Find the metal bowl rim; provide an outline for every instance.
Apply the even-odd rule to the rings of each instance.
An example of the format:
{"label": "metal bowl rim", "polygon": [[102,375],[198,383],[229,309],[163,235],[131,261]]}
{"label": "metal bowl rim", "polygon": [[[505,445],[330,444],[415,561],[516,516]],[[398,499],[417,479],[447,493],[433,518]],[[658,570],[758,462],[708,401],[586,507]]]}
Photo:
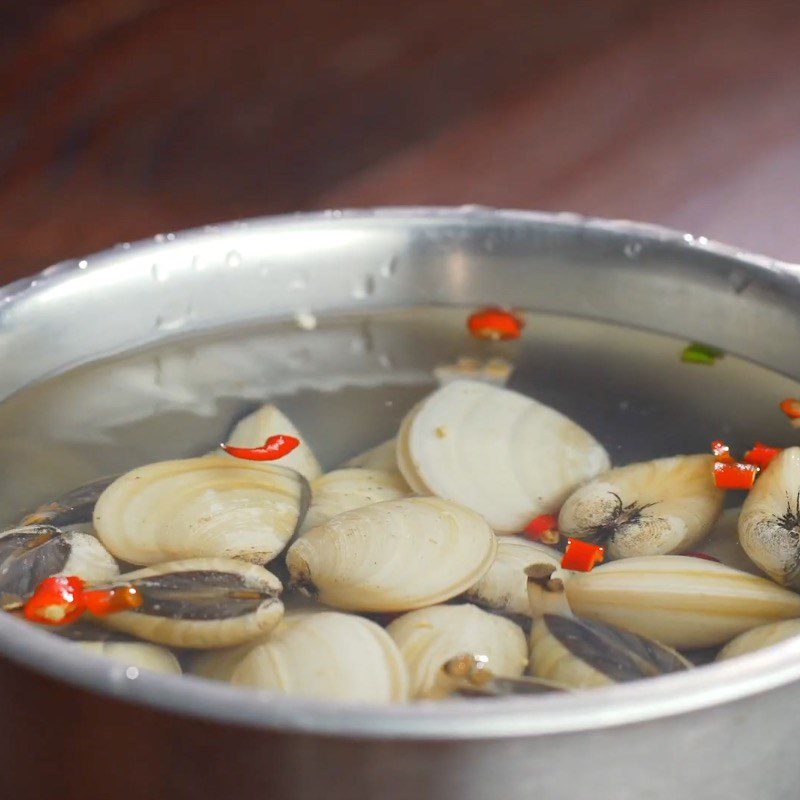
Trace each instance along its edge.
{"label": "metal bowl rim", "polygon": [[[386,707],[301,700],[244,690],[190,676],[174,677],[127,668],[119,663],[92,654],[6,615],[0,615],[0,653],[14,662],[54,679],[114,698],[188,716],[270,730],[356,738],[451,739],[479,739],[549,735],[574,731],[588,731],[652,720],[718,706],[774,689],[800,679],[800,637],[728,662],[714,664],[685,673],[571,695],[484,701],[430,703]],[[488,221],[534,223],[607,232],[620,237],[675,245],[688,251],[699,250],[761,270],[791,273],[796,281],[800,275],[798,266],[658,225],[543,212],[493,209],[480,206],[456,207],[396,207],[340,210],[261,217],[192,229],[126,245],[125,254],[188,239],[232,233],[237,230],[299,223],[341,223],[448,221],[467,224]],[[86,257],[66,260],[0,289],[0,302],[6,310],[14,304],[16,294],[43,291],[51,281],[69,278],[95,260],[112,261],[121,251],[111,248]]]}

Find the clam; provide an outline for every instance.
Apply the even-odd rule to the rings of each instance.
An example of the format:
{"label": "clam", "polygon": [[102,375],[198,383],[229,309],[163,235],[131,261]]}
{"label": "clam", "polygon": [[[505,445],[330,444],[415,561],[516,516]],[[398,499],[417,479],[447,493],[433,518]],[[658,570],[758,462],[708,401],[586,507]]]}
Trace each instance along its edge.
{"label": "clam", "polygon": [[95,655],[102,656],[138,669],[144,669],[164,674],[179,675],[183,672],[177,658],[170,650],[153,644],[133,641],[129,642],[119,641],[80,641],[75,644]]}
{"label": "clam", "polygon": [[655,641],[611,625],[584,619],[547,614],[535,621],[531,636],[530,663],[529,669],[535,676],[577,689],[637,680],[685,670],[691,667],[691,663],[674,650]]}
{"label": "clam", "polygon": [[728,566],[742,571],[757,575],[763,574],[747,555],[739,542],[737,529],[741,508],[733,508],[724,511],[706,538],[698,545],[698,549]]}
{"label": "clam", "polygon": [[346,610],[385,612],[403,611],[438,603],[460,594],[476,582],[490,567],[496,552],[496,538],[484,520],[475,512],[446,500],[428,497],[387,501],[348,511],[305,533],[288,550],[286,560],[293,585],[318,598],[322,603]]}
{"label": "clam", "polygon": [[778,583],[800,589],[800,447],[791,447],[781,452],[762,473],[749,493],[743,505],[738,524],[739,540],[744,550],[753,562]]}
{"label": "clam", "polygon": [[769,624],[754,628],[738,636],[726,645],[718,654],[717,660],[723,660],[747,654],[765,648],[794,637],[800,636],[800,620],[792,619]]}
{"label": "clam", "polygon": [[[687,650],[721,645],[747,630],[771,622],[800,617],[800,596],[765,579],[708,560],[685,556],[655,556],[623,559],[600,566],[587,573],[561,572],[550,588],[535,585],[539,594],[530,594],[534,607],[547,593],[565,598],[574,614],[580,617],[614,625],[681,650]],[[532,614],[537,617],[542,615],[532,606]]]}
{"label": "clam", "polygon": [[230,651],[203,655],[196,662],[192,670],[198,675],[229,681],[236,685],[272,691],[296,697],[341,701],[378,703],[403,702],[408,698],[408,679],[404,662],[393,641],[380,626],[364,618],[349,614],[328,611],[310,614],[302,612],[289,614],[268,637],[260,639],[257,643]]}
{"label": "clam", "polygon": [[120,572],[117,563],[100,542],[92,535],[77,531],[63,531],[53,525],[35,524],[0,532],[0,604],[12,603],[28,596],[44,578],[54,575],[76,575],[88,583],[102,583],[112,579]]}
{"label": "clam", "polygon": [[521,394],[476,381],[455,380],[433,393],[409,412],[398,435],[397,456],[400,469],[412,489],[419,494],[430,494],[462,504],[481,514],[498,533],[518,532],[535,516],[556,511],[576,486],[608,468],[610,459],[602,446],[585,430],[555,410]]}
{"label": "clam", "polygon": [[407,497],[410,491],[400,473],[364,468],[334,470],[312,482],[312,501],[304,520],[302,530],[307,530],[322,524],[340,513],[379,502]]}
{"label": "clam", "polygon": [[[284,413],[272,404],[266,404],[243,418],[237,423],[226,439],[226,444],[237,447],[257,447],[263,444],[270,436],[282,434],[290,435],[300,440],[300,444],[291,452],[280,459],[280,465],[294,470],[311,482],[322,473],[320,465],[305,438]],[[226,458],[234,458],[218,450],[214,452]],[[255,462],[256,466],[266,467],[265,462]]]}
{"label": "clam", "polygon": [[355,456],[347,461],[343,466],[345,468],[359,468],[379,470],[389,472],[398,473],[399,469],[396,456],[396,439],[392,438]]}
{"label": "clam", "polygon": [[411,696],[415,698],[436,698],[446,696],[453,688],[442,668],[445,663],[466,652],[485,657],[487,666],[494,675],[513,678],[523,674],[528,660],[526,637],[521,628],[506,618],[486,612],[471,604],[458,605],[439,605],[410,612],[394,620],[386,629],[404,658],[409,674]]}
{"label": "clam", "polygon": [[525,569],[535,564],[545,564],[555,568],[560,564],[561,554],[553,548],[513,536],[498,538],[497,552],[492,565],[482,578],[466,591],[465,597],[472,602],[497,612],[530,616],[530,603],[528,593],[528,578]]}
{"label": "clam", "polygon": [[88,523],[92,521],[93,513],[97,500],[107,487],[115,480],[116,476],[102,478],[74,489],[56,499],[42,505],[28,515],[20,522],[21,526],[46,524],[62,528],[77,524]]}
{"label": "clam", "polygon": [[143,604],[134,610],[111,614],[99,620],[103,625],[145,640],[170,646],[197,648],[219,648],[237,645],[254,639],[275,627],[283,615],[283,605],[278,598],[282,588],[280,581],[268,571],[256,565],[231,559],[209,558],[170,562],[121,575],[115,583],[135,586]]}
{"label": "clam", "polygon": [[110,551],[120,559],[136,564],[149,565],[177,558],[222,557],[239,558],[257,563],[266,563],[285,547],[302,518],[309,494],[306,481],[295,471],[273,464],[268,465],[220,457],[205,457],[155,463],[134,470],[118,478],[101,495],[94,510],[94,523],[98,536]]}
{"label": "clam", "polygon": [[610,557],[617,558],[678,553],[692,547],[709,532],[722,511],[724,492],[716,488],[713,476],[714,457],[707,455],[690,455],[664,458],[613,469],[575,490],[566,500],[559,514],[559,528],[573,537],[592,540],[605,546]]}
{"label": "clam", "polygon": [[497,676],[488,668],[488,659],[485,655],[463,654],[446,661],[442,668],[446,682],[451,688],[452,694],[464,697],[503,697],[515,695],[525,695],[569,691],[568,687],[553,681],[525,676],[514,678]]}

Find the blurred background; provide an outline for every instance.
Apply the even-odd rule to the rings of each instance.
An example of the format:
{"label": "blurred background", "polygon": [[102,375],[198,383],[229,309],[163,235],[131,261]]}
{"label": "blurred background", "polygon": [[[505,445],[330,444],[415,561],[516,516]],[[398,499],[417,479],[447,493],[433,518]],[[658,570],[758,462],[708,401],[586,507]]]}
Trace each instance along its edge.
{"label": "blurred background", "polygon": [[0,3],[0,278],[5,282],[64,258],[162,232],[243,216],[343,206],[470,203],[577,212],[663,223],[775,256],[800,261],[800,5],[794,0],[386,0],[28,0],[22,3]]}

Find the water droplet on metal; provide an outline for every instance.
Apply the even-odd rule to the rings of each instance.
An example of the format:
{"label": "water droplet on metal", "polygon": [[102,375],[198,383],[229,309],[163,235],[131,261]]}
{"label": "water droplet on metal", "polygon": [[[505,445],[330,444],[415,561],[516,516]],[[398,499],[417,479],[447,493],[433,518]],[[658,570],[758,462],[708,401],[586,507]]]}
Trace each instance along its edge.
{"label": "water droplet on metal", "polygon": [[697,238],[697,243],[702,246],[706,246],[708,245],[710,240],[706,237],[705,236],[701,236]]}
{"label": "water droplet on metal", "polygon": [[157,233],[153,238],[156,243],[161,243],[165,241],[165,234],[161,233]]}
{"label": "water droplet on metal", "polygon": [[389,355],[385,353],[381,353],[378,357],[378,362],[381,367],[387,369],[393,369],[394,365],[393,359]]}
{"label": "water droplet on metal", "polygon": [[174,241],[176,237],[175,233],[170,232],[165,235],[165,239],[168,241]]}
{"label": "water droplet on metal", "polygon": [[381,266],[380,271],[382,277],[387,278],[393,277],[397,271],[398,265],[398,260],[397,256],[394,256],[389,259]]}
{"label": "water droplet on metal", "polygon": [[77,265],[79,269],[84,270],[88,268],[88,261],[84,259],[85,260],[80,260]]}
{"label": "water droplet on metal", "polygon": [[376,284],[374,276],[368,274],[362,281],[355,285],[352,292],[352,296],[356,299],[364,299],[375,292]]}
{"label": "water droplet on metal", "polygon": [[632,241],[625,244],[624,249],[624,253],[627,258],[636,258],[641,253],[642,249],[642,244],[636,241]]}
{"label": "water droplet on metal", "polygon": [[694,244],[695,242],[695,238],[692,234],[688,233],[684,233],[682,237],[683,241],[687,243],[688,244]]}
{"label": "water droplet on metal", "polygon": [[121,242],[119,246],[124,250],[129,250],[131,247],[131,243],[126,241],[127,242]]}
{"label": "water droplet on metal", "polygon": [[729,283],[735,293],[740,294],[751,284],[752,278],[744,269],[734,269],[728,276]]}
{"label": "water droplet on metal", "polygon": [[297,311],[294,316],[295,322],[299,328],[310,331],[315,329],[318,324],[318,319],[312,312],[306,310],[302,311]]}
{"label": "water droplet on metal", "polygon": [[288,290],[299,291],[307,290],[309,283],[309,278],[307,273],[297,273],[290,281],[288,285]]}
{"label": "water droplet on metal", "polygon": [[126,678],[131,679],[129,680],[134,680],[138,678],[140,673],[138,668],[134,666],[130,666],[126,668],[125,674]]}
{"label": "water droplet on metal", "polygon": [[240,266],[242,262],[242,258],[240,254],[236,251],[230,251],[227,255],[225,261],[226,266],[233,268]]}

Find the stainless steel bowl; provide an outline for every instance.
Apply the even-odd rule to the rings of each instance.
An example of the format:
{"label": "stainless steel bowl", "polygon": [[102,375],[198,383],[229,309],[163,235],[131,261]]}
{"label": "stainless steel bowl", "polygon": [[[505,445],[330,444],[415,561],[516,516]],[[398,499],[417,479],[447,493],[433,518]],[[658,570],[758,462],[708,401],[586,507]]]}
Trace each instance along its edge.
{"label": "stainless steel bowl", "polygon": [[[800,773],[795,756],[796,709],[800,703],[800,640],[694,672],[573,696],[389,708],[351,707],[253,695],[222,685],[134,672],[84,654],[10,617],[0,616],[0,784],[9,798],[42,797],[57,786],[64,797],[253,798],[490,798],[511,797],[724,800],[793,797]],[[0,399],[5,399],[47,376],[172,337],[219,332],[244,323],[292,318],[298,310],[319,315],[422,305],[482,305],[488,301],[601,320],[715,344],[793,379],[800,378],[800,272],[797,267],[652,226],[472,207],[457,209],[396,209],[299,215],[242,222],[165,236],[57,265],[0,292]],[[0,404],[0,436],[26,436],[36,449],[36,432],[12,430]],[[20,481],[18,459],[0,457],[4,481]],[[300,270],[309,278],[298,294],[280,290]],[[369,280],[380,271],[394,277],[377,285]]]}

